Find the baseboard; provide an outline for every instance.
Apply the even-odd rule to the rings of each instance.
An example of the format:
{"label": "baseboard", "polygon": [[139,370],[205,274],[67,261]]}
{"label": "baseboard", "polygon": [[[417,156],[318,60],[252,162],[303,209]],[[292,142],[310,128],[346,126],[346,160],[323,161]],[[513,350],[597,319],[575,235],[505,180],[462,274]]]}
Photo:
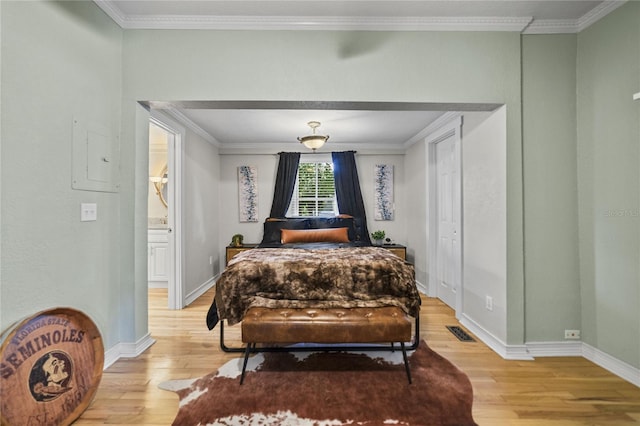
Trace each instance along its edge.
{"label": "baseboard", "polygon": [[[138,356],[156,342],[149,333],[135,343],[119,343],[105,352],[104,370],[121,358],[134,358]],[[195,290],[188,294],[185,300],[187,306],[207,291],[214,286],[219,275],[216,275],[200,286]]]}
{"label": "baseboard", "polygon": [[536,342],[529,342],[523,345],[508,345],[498,339],[464,314],[460,322],[464,326],[490,348],[504,359],[513,360],[533,360],[537,357],[565,357],[580,356],[607,370],[613,374],[635,385],[640,387],[640,370],[592,346],[580,341]]}
{"label": "baseboard", "polygon": [[525,345],[508,345],[482,327],[476,322],[467,316],[463,314],[460,323],[467,328],[467,329],[495,352],[505,359],[512,360],[533,360],[533,357],[529,354]]}
{"label": "baseboard", "polygon": [[416,280],[416,285],[419,292],[425,294],[423,295],[429,296],[428,293],[428,288],[422,283]]}
{"label": "baseboard", "polygon": [[196,289],[188,294],[185,299],[185,306],[188,306],[214,286],[216,282],[220,275],[219,274],[211,278],[201,285]]}
{"label": "baseboard", "polygon": [[583,356],[582,342],[578,341],[572,341],[570,342],[562,341],[556,342],[530,342],[526,343],[529,353],[534,357],[558,357]]}
{"label": "baseboard", "polygon": [[640,370],[590,345],[582,342],[582,352],[584,357],[594,363],[640,388]]}
{"label": "baseboard", "polygon": [[168,287],[168,282],[166,281],[149,281],[148,283],[148,287],[151,288],[163,288],[167,289]]}
{"label": "baseboard", "polygon": [[121,358],[135,358],[141,354],[156,342],[155,341],[150,334],[148,334],[134,343],[119,343],[105,352],[104,366],[103,369],[107,369],[109,367]]}

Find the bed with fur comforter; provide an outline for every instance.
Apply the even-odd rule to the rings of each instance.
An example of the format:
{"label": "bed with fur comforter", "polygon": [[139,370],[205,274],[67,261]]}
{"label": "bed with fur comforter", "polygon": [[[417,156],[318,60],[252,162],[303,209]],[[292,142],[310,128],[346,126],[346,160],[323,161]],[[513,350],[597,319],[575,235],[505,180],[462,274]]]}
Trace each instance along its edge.
{"label": "bed with fur comforter", "polygon": [[420,297],[416,286],[413,266],[384,248],[368,247],[313,248],[261,248],[242,252],[232,259],[216,284],[216,295],[207,319],[208,326],[211,330],[219,320],[226,320],[230,326],[241,321],[246,311],[252,307],[281,308],[341,308],[395,306],[402,308],[408,315],[416,317],[419,311]]}

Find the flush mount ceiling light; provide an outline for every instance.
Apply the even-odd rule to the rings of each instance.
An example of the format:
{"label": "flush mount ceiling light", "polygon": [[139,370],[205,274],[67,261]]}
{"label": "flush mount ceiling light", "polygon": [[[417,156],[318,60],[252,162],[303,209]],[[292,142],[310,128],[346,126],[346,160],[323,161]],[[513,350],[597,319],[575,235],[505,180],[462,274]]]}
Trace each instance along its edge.
{"label": "flush mount ceiling light", "polygon": [[329,139],[329,136],[317,135],[316,132],[316,128],[322,124],[317,121],[311,121],[307,123],[312,130],[312,134],[307,136],[300,137],[296,138],[305,146],[315,152],[319,148],[323,146],[325,142]]}

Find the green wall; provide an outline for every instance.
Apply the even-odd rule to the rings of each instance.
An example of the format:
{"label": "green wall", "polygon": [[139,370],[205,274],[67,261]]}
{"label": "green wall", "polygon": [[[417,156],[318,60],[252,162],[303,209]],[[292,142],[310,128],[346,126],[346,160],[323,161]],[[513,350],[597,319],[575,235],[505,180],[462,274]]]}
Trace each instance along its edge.
{"label": "green wall", "polygon": [[[640,3],[629,2],[578,35],[525,36],[513,33],[398,32],[178,31],[121,30],[92,2],[2,2],[1,13],[1,229],[0,328],[36,311],[53,306],[71,306],[90,313],[104,334],[106,348],[139,341],[147,332],[146,281],[147,111],[136,102],[142,100],[292,100],[496,103],[507,105],[507,343],[516,345],[528,341],[558,341],[564,328],[581,328],[585,342],[636,367],[640,366],[640,292],[638,211],[640,204],[638,161],[640,108],[630,95],[640,90]],[[80,112],[120,135],[121,163],[118,194],[71,190],[72,118]],[[80,202],[98,202],[98,222],[82,223],[78,220]],[[418,219],[408,217],[407,230]]]}
{"label": "green wall", "polygon": [[[3,1],[1,21],[2,88],[1,169],[1,284],[0,329],[5,330],[14,322],[44,309],[61,306],[79,309],[92,317],[101,331],[106,349],[121,341],[120,326],[131,319],[120,314],[120,248],[122,244],[119,235],[121,194],[73,190],[71,169],[74,116],[107,129],[116,145],[120,129],[122,30],[91,2],[15,2]],[[98,203],[98,221],[80,222],[80,203]]]}
{"label": "green wall", "polygon": [[640,104],[632,100],[632,94],[640,91],[640,2],[629,2],[578,35],[577,76],[577,114],[578,182],[580,278],[582,294],[582,337],[585,342],[611,355],[636,367],[640,366],[640,193],[639,189],[640,176],[638,160],[640,156]]}
{"label": "green wall", "polygon": [[578,225],[576,152],[576,58],[577,36],[573,34],[523,36],[523,136],[525,283],[526,324],[525,341],[530,342],[563,341],[565,329],[580,329],[580,296],[577,243],[578,239]]}
{"label": "green wall", "polygon": [[[166,101],[173,100],[260,100],[497,103],[507,105],[507,146],[508,182],[507,194],[508,258],[507,318],[502,320],[508,325],[507,338],[509,342],[522,343],[524,338],[524,313],[522,227],[522,192],[520,35],[512,33],[382,32],[247,31],[133,30],[125,32],[123,67],[125,99]],[[135,143],[131,133],[123,133],[123,144]],[[407,230],[417,219],[408,218]]]}

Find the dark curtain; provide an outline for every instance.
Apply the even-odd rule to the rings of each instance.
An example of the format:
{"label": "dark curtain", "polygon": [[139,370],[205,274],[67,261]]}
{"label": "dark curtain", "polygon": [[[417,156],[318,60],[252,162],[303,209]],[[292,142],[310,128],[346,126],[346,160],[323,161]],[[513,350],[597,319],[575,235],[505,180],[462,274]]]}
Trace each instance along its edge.
{"label": "dark curtain", "polygon": [[334,169],[334,176],[337,202],[340,213],[353,216],[362,220],[362,237],[367,244],[371,244],[369,233],[367,227],[365,208],[361,192],[355,159],[355,151],[347,151],[345,152],[332,152],[332,157]]}
{"label": "dark curtain", "polygon": [[293,153],[281,152],[279,155],[279,162],[276,179],[273,200],[270,217],[277,218],[284,218],[292,197],[299,165],[300,153]]}

